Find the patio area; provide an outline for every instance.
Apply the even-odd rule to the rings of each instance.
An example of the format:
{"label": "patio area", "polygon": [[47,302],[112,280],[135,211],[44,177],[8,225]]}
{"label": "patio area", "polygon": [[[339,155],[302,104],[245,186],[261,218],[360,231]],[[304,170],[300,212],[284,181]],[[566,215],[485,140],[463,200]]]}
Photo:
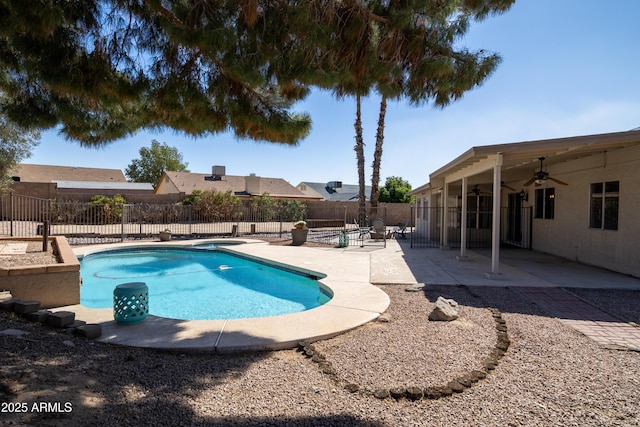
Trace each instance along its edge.
{"label": "patio area", "polygon": [[[132,325],[122,325],[114,322],[112,309],[92,309],[79,305],[61,307],[53,311],[73,311],[77,319],[102,325],[103,334],[98,340],[107,343],[138,347],[191,352],[218,352],[223,353],[259,350],[292,348],[302,341],[313,341],[329,338],[374,320],[385,311],[390,299],[374,285],[416,285],[414,284],[522,288],[522,294],[544,308],[547,297],[540,291],[531,293],[531,289],[553,289],[569,287],[597,289],[617,289],[640,290],[640,279],[521,249],[503,250],[500,280],[488,279],[484,273],[490,270],[490,258],[481,251],[469,251],[466,260],[458,260],[455,250],[425,249],[409,249],[407,241],[390,239],[384,247],[311,247],[273,246],[260,241],[246,240],[247,244],[233,245],[233,250],[246,255],[267,259],[303,270],[319,272],[328,276],[320,280],[335,292],[333,299],[322,307],[290,315],[267,318],[199,321],[177,320],[150,316],[143,322]],[[599,320],[604,316],[597,308],[586,305],[590,309],[583,312],[581,319],[567,319],[569,325],[583,333],[598,336],[602,335],[585,316]],[[607,331],[620,331],[631,337],[627,344],[632,348],[640,348],[640,330],[621,322],[608,323]],[[74,249],[80,255],[103,248],[150,246],[146,243],[90,246]],[[567,312],[567,307],[581,302],[575,297],[564,300],[563,305],[547,309],[552,316]],[[616,334],[609,340],[599,339],[606,345],[625,345]],[[175,246],[190,244],[189,240],[170,243]]]}

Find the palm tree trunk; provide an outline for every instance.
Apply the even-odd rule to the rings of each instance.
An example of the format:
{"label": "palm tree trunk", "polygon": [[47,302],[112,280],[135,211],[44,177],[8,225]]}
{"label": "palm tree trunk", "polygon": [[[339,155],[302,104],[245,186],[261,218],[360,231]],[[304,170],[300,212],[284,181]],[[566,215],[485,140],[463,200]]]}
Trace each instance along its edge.
{"label": "palm tree trunk", "polygon": [[361,117],[361,98],[359,94],[356,97],[356,120],[354,124],[356,135],[356,143],[354,149],[356,153],[357,161],[359,188],[358,201],[359,199],[358,222],[360,226],[366,226],[366,205],[365,180],[364,165],[365,167],[363,133]]}
{"label": "palm tree trunk", "polygon": [[376,137],[376,141],[372,166],[371,197],[370,195],[371,211],[371,216],[377,216],[377,211],[380,192],[379,186],[380,178],[380,172],[381,160],[383,149],[385,118],[386,114],[387,102],[386,96],[382,94]]}

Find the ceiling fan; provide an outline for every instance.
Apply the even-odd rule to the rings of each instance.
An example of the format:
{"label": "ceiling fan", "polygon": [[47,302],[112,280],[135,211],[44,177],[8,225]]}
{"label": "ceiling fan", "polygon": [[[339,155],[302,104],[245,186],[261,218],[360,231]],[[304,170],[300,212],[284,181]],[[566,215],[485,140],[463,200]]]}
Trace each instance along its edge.
{"label": "ceiling fan", "polygon": [[550,180],[562,185],[568,185],[568,184],[560,180],[550,177],[548,172],[543,171],[543,162],[545,159],[545,157],[541,157],[537,160],[540,160],[540,170],[535,172],[534,171],[534,175],[531,179],[524,183],[524,186],[528,186],[535,182],[536,185],[539,185],[543,183],[548,180]]}
{"label": "ceiling fan", "polygon": [[486,195],[491,195],[491,193],[484,192],[479,189],[479,185],[477,184],[473,185],[475,186],[466,194],[474,194],[475,196]]}
{"label": "ceiling fan", "polygon": [[503,181],[501,181],[501,188],[507,188],[507,189],[512,191],[516,191],[516,189],[508,185]]}

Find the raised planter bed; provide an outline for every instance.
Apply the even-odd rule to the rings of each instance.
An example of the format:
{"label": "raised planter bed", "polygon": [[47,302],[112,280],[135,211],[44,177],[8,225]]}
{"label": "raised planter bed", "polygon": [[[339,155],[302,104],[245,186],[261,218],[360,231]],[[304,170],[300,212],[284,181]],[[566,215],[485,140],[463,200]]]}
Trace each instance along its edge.
{"label": "raised planter bed", "polygon": [[[54,246],[58,260],[58,264],[34,265],[19,265],[8,267],[0,267],[0,290],[8,290],[14,298],[18,298],[22,300],[39,300],[42,308],[47,308],[78,304],[80,303],[80,264],[64,236],[54,236],[49,238],[49,244]],[[0,238],[0,242],[5,241],[42,242],[42,238]]]}

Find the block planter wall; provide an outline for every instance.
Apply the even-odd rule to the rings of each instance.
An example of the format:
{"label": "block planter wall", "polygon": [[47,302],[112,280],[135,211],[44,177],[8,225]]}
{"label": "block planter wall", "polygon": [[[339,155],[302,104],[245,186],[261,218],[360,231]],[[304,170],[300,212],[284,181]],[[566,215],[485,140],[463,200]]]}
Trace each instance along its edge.
{"label": "block planter wall", "polygon": [[[42,308],[47,308],[78,304],[80,303],[80,263],[65,238],[61,236],[49,237],[49,244],[55,244],[59,263],[46,265],[33,265],[9,267],[0,267],[0,290],[9,290],[13,297],[23,300],[40,300]],[[42,238],[2,238],[0,241],[31,241],[42,242]]]}

